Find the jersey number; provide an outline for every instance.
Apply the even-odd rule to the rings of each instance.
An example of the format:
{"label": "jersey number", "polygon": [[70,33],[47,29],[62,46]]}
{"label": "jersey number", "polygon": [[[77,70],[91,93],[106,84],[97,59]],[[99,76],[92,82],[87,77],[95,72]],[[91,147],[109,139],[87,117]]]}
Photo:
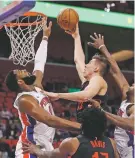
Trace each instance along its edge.
{"label": "jersey number", "polygon": [[101,155],[105,158],[109,158],[108,153],[100,152],[101,153],[95,152],[92,156],[92,158],[100,158],[100,154]]}

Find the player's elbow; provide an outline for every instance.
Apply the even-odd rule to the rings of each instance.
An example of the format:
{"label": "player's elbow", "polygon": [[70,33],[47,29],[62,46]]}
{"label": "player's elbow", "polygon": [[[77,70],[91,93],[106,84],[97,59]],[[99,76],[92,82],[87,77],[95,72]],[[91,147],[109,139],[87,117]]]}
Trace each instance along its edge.
{"label": "player's elbow", "polygon": [[39,112],[39,109],[34,108],[32,111],[31,116],[36,119],[36,120],[45,124],[49,126],[49,121],[50,117],[49,114],[43,112],[45,111],[41,110]]}
{"label": "player's elbow", "polygon": [[82,95],[78,96],[78,101],[83,102],[85,102],[89,100],[90,99],[92,98],[88,95],[87,96],[87,92],[85,95],[85,93]]}
{"label": "player's elbow", "polygon": [[128,123],[127,126],[127,130],[132,131],[134,131],[134,122],[130,122],[132,123]]}

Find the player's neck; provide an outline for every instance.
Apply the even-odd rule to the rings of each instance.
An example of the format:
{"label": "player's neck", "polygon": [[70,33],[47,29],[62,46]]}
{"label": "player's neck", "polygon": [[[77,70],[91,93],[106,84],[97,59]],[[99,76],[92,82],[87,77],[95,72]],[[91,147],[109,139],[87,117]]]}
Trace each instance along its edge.
{"label": "player's neck", "polygon": [[102,76],[98,73],[94,73],[92,74],[89,76],[88,76],[87,80],[91,80],[92,77],[97,76]]}
{"label": "player's neck", "polygon": [[127,102],[134,103],[134,96],[131,95],[127,97]]}
{"label": "player's neck", "polygon": [[24,92],[22,91],[28,92],[36,90],[35,89],[33,85],[29,86],[25,88],[22,88],[21,91]]}

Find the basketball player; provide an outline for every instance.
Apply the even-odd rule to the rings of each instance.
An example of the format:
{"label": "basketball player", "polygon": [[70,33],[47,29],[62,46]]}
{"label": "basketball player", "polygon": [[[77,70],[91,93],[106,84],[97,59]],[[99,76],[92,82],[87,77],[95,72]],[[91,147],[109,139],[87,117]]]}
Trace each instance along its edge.
{"label": "basketball player", "polygon": [[98,109],[94,108],[86,108],[82,113],[81,117],[82,123],[82,134],[74,138],[70,138],[66,139],[60,144],[59,148],[56,149],[50,152],[44,152],[42,151],[34,145],[30,143],[23,143],[23,149],[24,153],[30,152],[31,153],[36,155],[40,158],[64,158],[68,156],[70,156],[73,158],[95,158],[99,157],[114,158],[120,158],[116,149],[115,142],[111,139],[108,138],[103,135],[104,131],[106,130],[107,122],[106,118],[103,112]]}
{"label": "basketball player", "polygon": [[134,94],[135,86],[134,84],[130,87],[127,81],[124,76],[121,72],[116,62],[110,54],[107,49],[104,43],[104,37],[95,33],[94,32],[94,36],[90,36],[94,43],[89,42],[89,44],[100,50],[103,55],[107,58],[111,66],[111,74],[116,82],[118,86],[120,89],[122,97],[122,102],[119,109],[118,114],[121,117],[118,117],[109,113],[106,112],[106,115],[108,119],[118,126],[115,130],[115,139],[117,144],[117,148],[120,154],[121,158],[133,158],[134,153],[134,139],[133,141],[134,135],[134,131],[133,133],[134,127]]}
{"label": "basketball player", "polygon": [[42,87],[41,83],[42,81],[44,71],[44,67],[46,62],[47,54],[47,47],[48,43],[47,40],[50,36],[52,23],[50,21],[49,26],[48,28],[46,25],[43,31],[43,38],[36,55],[35,58],[33,74],[31,74],[25,70],[13,70],[7,74],[5,82],[7,86],[10,90],[18,93],[17,97],[14,103],[14,107],[18,110],[20,120],[22,124],[23,130],[16,147],[16,158],[25,158],[27,157],[32,158],[36,158],[31,155],[27,154],[22,154],[22,143],[26,138],[27,139],[35,144],[40,146],[41,149],[47,150],[49,151],[53,149],[53,148],[52,144],[55,133],[55,128],[58,128],[68,130],[76,130],[80,128],[80,124],[68,121],[54,116],[54,112],[51,103],[46,95],[44,95],[40,92]]}
{"label": "basketball player", "polygon": [[104,56],[98,55],[93,56],[92,60],[87,64],[85,64],[85,58],[81,43],[81,42],[78,25],[76,27],[76,31],[72,36],[74,39],[74,48],[75,46],[74,53],[74,59],[78,73],[82,83],[82,88],[80,92],[68,93],[57,93],[45,92],[48,96],[54,99],[56,99],[60,98],[70,100],[79,102],[78,103],[77,112],[77,116],[79,115],[84,108],[88,107],[89,102],[87,102],[87,100],[92,98],[98,100],[102,104],[106,102],[107,93],[107,89],[108,87],[106,82],[103,77],[104,77],[104,75],[108,73],[109,69],[109,65],[108,62]]}

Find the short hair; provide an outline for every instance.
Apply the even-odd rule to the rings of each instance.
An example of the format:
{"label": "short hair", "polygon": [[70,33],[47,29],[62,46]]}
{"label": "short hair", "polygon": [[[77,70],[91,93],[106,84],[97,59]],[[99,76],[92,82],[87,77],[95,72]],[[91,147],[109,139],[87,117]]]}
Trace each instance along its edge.
{"label": "short hair", "polygon": [[101,74],[104,76],[105,75],[109,72],[110,68],[110,65],[107,59],[107,58],[104,57],[104,56],[97,54],[93,56],[92,59],[96,59],[100,61],[102,64]]}
{"label": "short hair", "polygon": [[7,75],[5,79],[6,87],[7,85],[8,89],[14,92],[17,92],[19,90],[19,86],[17,82],[16,74],[14,74],[14,70],[13,70],[11,71],[7,74]]}
{"label": "short hair", "polygon": [[81,113],[80,118],[81,116],[82,130],[84,136],[91,139],[95,139],[96,136],[99,140],[102,137],[107,127],[107,119],[104,113],[104,111],[103,113],[100,109],[92,107],[90,108],[83,109],[85,110]]}

